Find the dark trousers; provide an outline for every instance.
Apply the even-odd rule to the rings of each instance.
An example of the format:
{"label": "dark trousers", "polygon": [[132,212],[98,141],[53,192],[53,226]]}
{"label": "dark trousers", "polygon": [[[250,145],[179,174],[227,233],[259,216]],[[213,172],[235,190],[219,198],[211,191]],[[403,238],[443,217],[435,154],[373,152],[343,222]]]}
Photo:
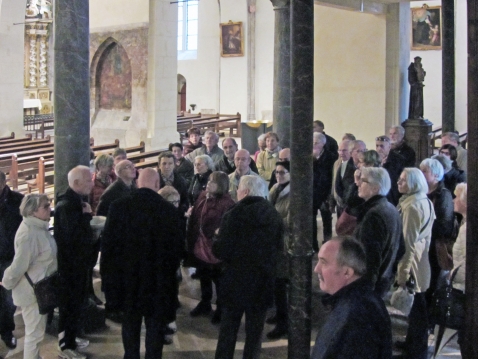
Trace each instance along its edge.
{"label": "dark trousers", "polygon": [[13,303],[11,291],[5,289],[4,287],[0,286],[0,335],[3,337],[9,337],[15,329],[14,316],[15,311],[16,307]]}
{"label": "dark trousers", "polygon": [[110,273],[102,276],[102,290],[105,296],[105,310],[111,312],[117,312],[122,310],[122,298],[123,288],[121,275],[117,273]]}
{"label": "dark trousers", "polygon": [[274,296],[276,308],[277,327],[286,328],[288,327],[288,302],[287,298],[288,284],[288,279],[284,278],[275,278]]}
{"label": "dark trousers", "polygon": [[[124,359],[140,359],[140,339],[143,316],[141,313],[129,312],[125,316],[122,325],[122,336],[124,351],[125,349]],[[145,339],[145,347],[146,351],[145,355],[145,359],[161,359],[164,342],[164,335],[162,331],[162,326],[159,320],[153,318],[145,315],[146,336]]]}
{"label": "dark trousers", "polygon": [[233,359],[237,337],[238,330],[240,326],[243,314],[245,313],[245,330],[246,336],[243,354],[243,359],[256,359],[260,357],[261,345],[261,340],[267,309],[265,308],[237,307],[232,307],[224,306],[222,309],[222,315],[218,341],[216,350],[215,359]]}
{"label": "dark trousers", "polygon": [[427,359],[428,355],[428,314],[425,293],[415,293],[414,300],[409,316],[409,325],[406,338],[406,348],[405,357],[409,359]]}
{"label": "dark trousers", "polygon": [[85,308],[87,303],[88,273],[88,269],[79,269],[74,274],[70,273],[60,272],[60,281],[59,292],[60,296],[59,313],[59,345],[62,350],[69,349],[76,350],[76,345],[75,340],[79,333],[80,329],[80,320],[82,312]]}
{"label": "dark trousers", "polygon": [[210,266],[205,265],[197,268],[200,272],[201,302],[211,302],[213,295],[213,288],[212,284],[214,283],[216,286],[216,293],[217,299],[216,304],[219,305],[218,301],[219,299],[219,280],[221,272],[219,265],[208,265]]}

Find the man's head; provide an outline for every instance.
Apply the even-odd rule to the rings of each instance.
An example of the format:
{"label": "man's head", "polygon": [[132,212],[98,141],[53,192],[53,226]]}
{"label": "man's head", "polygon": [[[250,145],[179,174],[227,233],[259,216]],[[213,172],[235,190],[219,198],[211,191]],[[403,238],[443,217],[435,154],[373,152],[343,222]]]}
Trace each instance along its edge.
{"label": "man's head", "polygon": [[94,184],[92,180],[92,176],[89,167],[79,165],[70,170],[68,174],[68,183],[70,188],[75,192],[80,195],[89,195],[92,189]]}
{"label": "man's head", "polygon": [[261,134],[258,138],[258,146],[260,151],[262,151],[266,149],[266,145],[265,138],[266,134]]}
{"label": "man's head", "polygon": [[277,134],[273,132],[268,132],[265,137],[266,145],[267,150],[272,151],[274,151],[277,147],[279,143],[279,138]]}
{"label": "man's head", "polygon": [[366,255],[362,244],[354,239],[348,238],[333,238],[321,246],[318,255],[318,262],[314,270],[318,274],[321,290],[332,295],[344,287],[363,276],[366,272]]}
{"label": "man's head", "polygon": [[321,121],[315,120],[317,121],[313,121],[313,132],[316,132],[323,133],[325,127],[323,122]]}
{"label": "man's head", "polygon": [[376,137],[376,150],[379,154],[381,158],[382,159],[388,156],[391,148],[391,145],[390,138],[386,136],[378,136],[380,137]]}
{"label": "man's head", "polygon": [[358,195],[366,201],[376,195],[386,196],[390,190],[391,186],[391,182],[390,177],[388,173],[384,168],[370,167],[363,167],[361,170],[361,175],[358,188]]}
{"label": "man's head", "polygon": [[405,130],[402,126],[398,125],[397,125],[390,127],[389,134],[390,140],[392,145],[399,144],[402,142],[405,134]]}
{"label": "man's head", "polygon": [[238,148],[236,141],[233,138],[229,137],[228,137],[223,140],[222,145],[224,153],[229,160],[233,160],[234,158],[234,156]]}
{"label": "man's head", "polygon": [[357,166],[359,162],[359,154],[364,153],[366,150],[366,145],[363,141],[359,140],[354,140],[356,141],[350,141],[349,146],[349,148],[350,154],[353,159],[354,165]]}
{"label": "man's head", "polygon": [[350,159],[349,142],[351,141],[347,140],[343,140],[340,144],[338,148],[338,150],[339,158],[344,162],[348,161]]}
{"label": "man's head", "polygon": [[447,132],[442,135],[442,141],[441,139],[442,146],[448,144],[458,147],[459,145],[459,135],[453,132]]}
{"label": "man's head", "polygon": [[160,184],[159,175],[157,171],[155,169],[151,168],[144,168],[140,173],[138,179],[138,188],[148,188],[156,192],[160,189]]}
{"label": "man's head", "polygon": [[316,157],[320,155],[326,143],[326,136],[322,133],[318,132],[314,132],[313,135],[313,153]]}
{"label": "man's head", "polygon": [[183,156],[183,145],[180,143],[171,143],[169,146],[169,151],[173,153],[174,157],[178,160],[182,158]]}
{"label": "man's head", "polygon": [[131,161],[127,160],[123,160],[118,163],[115,167],[115,171],[116,175],[124,181],[126,182],[130,182],[136,178],[136,170],[133,163]]}
{"label": "man's head", "polygon": [[290,148],[285,148],[280,151],[279,152],[278,157],[278,161],[290,161]]}
{"label": "man's head", "polygon": [[6,185],[6,176],[4,172],[0,171],[0,194],[2,193]]}
{"label": "man's head", "polygon": [[249,167],[251,160],[249,151],[245,150],[246,149],[241,149],[236,152],[234,156],[234,162],[236,169],[240,172],[246,172],[249,168]]}
{"label": "man's head", "polygon": [[167,151],[160,154],[158,158],[158,166],[160,171],[163,176],[168,177],[172,174],[173,171],[175,166],[174,161],[174,156],[172,152]]}
{"label": "man's head", "polygon": [[239,201],[248,196],[257,196],[262,197],[266,190],[266,184],[264,180],[258,176],[246,175],[241,177],[237,191],[237,197]]}
{"label": "man's head", "polygon": [[187,132],[187,136],[189,140],[193,145],[197,145],[200,141],[201,137],[200,138],[201,134],[199,129],[195,127],[191,127]]}
{"label": "man's head", "polygon": [[127,155],[126,151],[122,148],[117,147],[113,152],[112,156],[114,160],[114,166],[116,166],[119,162],[127,159]]}
{"label": "man's head", "polygon": [[207,148],[211,149],[218,144],[219,138],[219,137],[215,132],[211,131],[206,131],[205,134],[204,139],[204,143]]}

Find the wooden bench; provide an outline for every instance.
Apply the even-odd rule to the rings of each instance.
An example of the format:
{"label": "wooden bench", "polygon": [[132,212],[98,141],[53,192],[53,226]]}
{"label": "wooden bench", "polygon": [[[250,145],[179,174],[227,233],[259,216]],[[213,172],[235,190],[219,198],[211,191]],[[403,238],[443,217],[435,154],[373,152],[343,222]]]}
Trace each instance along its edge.
{"label": "wooden bench", "polygon": [[225,129],[229,129],[229,136],[232,136],[235,128],[237,137],[241,137],[241,116],[238,112],[236,115],[226,115],[222,114],[206,115],[179,116],[177,122],[177,130],[181,136],[181,141],[184,137],[187,130],[192,127],[196,127],[200,129],[202,133],[208,130],[212,130],[217,133]]}
{"label": "wooden bench", "polygon": [[[136,164],[142,162],[140,163],[145,162],[146,159],[159,156],[162,153],[169,150],[167,148],[163,148],[163,149],[154,150],[141,153],[129,156],[128,157],[127,159]],[[157,157],[156,160],[157,162]]]}
{"label": "wooden bench", "polygon": [[50,142],[44,142],[46,143],[34,144],[27,146],[24,145],[16,147],[8,148],[0,148],[0,156],[3,155],[10,155],[15,153],[20,154],[18,153],[33,154],[42,152],[46,152],[49,150],[53,150],[54,146],[54,144]]}
{"label": "wooden bench", "polygon": [[17,143],[31,141],[33,138],[31,134],[26,134],[26,136],[22,138],[12,138],[14,139],[8,138],[9,139],[0,140],[0,147],[4,145],[15,143]]}
{"label": "wooden bench", "polygon": [[8,136],[0,137],[0,141],[8,140],[16,138],[15,137],[15,133],[13,132],[12,131],[11,135]]}
{"label": "wooden bench", "polygon": [[8,142],[6,143],[0,142],[0,149],[5,149],[19,147],[26,146],[30,146],[38,144],[51,143],[50,138],[48,135],[47,138],[39,140],[34,140],[26,138],[16,142]]}

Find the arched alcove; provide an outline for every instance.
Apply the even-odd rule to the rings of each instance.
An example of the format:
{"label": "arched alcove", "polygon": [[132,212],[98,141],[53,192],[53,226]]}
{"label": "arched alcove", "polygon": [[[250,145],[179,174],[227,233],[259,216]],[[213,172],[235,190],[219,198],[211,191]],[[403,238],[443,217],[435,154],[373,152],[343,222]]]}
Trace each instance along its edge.
{"label": "arched alcove", "polygon": [[177,101],[178,107],[178,112],[185,111],[186,111],[186,80],[184,76],[180,74],[177,75],[178,91],[178,97]]}

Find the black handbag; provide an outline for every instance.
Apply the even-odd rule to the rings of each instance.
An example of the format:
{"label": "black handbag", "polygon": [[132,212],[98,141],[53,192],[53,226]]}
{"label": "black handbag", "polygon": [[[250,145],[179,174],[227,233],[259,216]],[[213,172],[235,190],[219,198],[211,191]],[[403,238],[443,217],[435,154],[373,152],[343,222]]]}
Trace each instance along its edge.
{"label": "black handbag", "polygon": [[59,281],[59,276],[58,272],[56,272],[42,279],[36,283],[33,283],[28,273],[25,273],[25,277],[33,288],[34,292],[39,308],[39,313],[43,315],[43,314],[47,314],[53,310],[58,307],[59,301],[58,287]]}
{"label": "black handbag", "polygon": [[448,328],[457,330],[463,328],[465,317],[465,294],[460,290],[453,288],[452,284],[457,272],[460,267],[459,267],[453,271],[450,282],[445,286],[436,290],[433,295],[430,317],[431,324],[442,326]]}

